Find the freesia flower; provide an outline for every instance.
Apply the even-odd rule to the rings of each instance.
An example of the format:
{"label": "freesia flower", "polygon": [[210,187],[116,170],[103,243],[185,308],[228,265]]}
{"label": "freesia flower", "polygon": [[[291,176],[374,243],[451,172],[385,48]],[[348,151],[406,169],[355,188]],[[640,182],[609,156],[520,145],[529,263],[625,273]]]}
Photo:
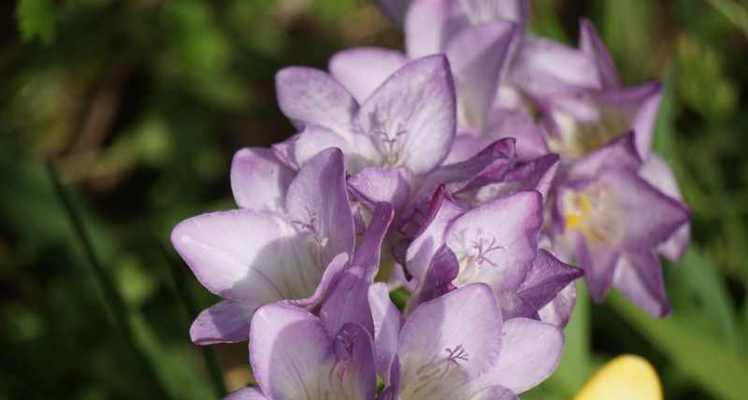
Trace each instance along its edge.
{"label": "freesia flower", "polygon": [[400,317],[387,298],[386,291],[369,297],[394,312],[379,315],[378,332],[388,332],[385,340],[375,340],[366,329],[355,323],[347,322],[338,330],[330,331],[323,318],[295,306],[278,303],[262,307],[254,316],[251,329],[251,362],[259,388],[248,388],[231,395],[229,399],[289,399],[306,398],[311,400],[374,399],[376,395],[375,351],[388,347],[392,355],[384,390],[378,395],[379,399],[423,400],[428,399],[516,399],[518,394],[536,385],[548,376],[557,365],[564,337],[558,328],[541,322],[520,318],[502,322],[501,313],[489,288],[476,283],[422,304],[401,324]]}
{"label": "freesia flower", "polygon": [[327,271],[341,268],[354,252],[354,228],[346,187],[342,152],[335,149],[324,151],[311,159],[295,174],[276,159],[270,151],[262,149],[245,149],[237,153],[232,164],[231,179],[238,210],[210,213],[191,218],[178,224],[172,232],[172,243],[198,279],[206,288],[225,300],[201,312],[193,324],[190,333],[193,341],[199,344],[244,341],[249,333],[249,322],[256,309],[263,305],[286,299],[312,300]]}
{"label": "freesia flower", "polygon": [[[540,319],[539,311],[549,303],[567,286],[582,275],[582,271],[564,264],[547,251],[538,249],[543,220],[543,198],[537,191],[523,191],[498,198],[474,208],[464,209],[450,199],[443,189],[435,195],[430,216],[422,231],[413,241],[407,251],[405,264],[408,271],[414,277],[416,294],[413,304],[428,300],[449,291],[453,287],[460,287],[474,283],[485,283],[492,289],[505,318],[526,317]],[[566,321],[569,315],[560,317],[559,321]]]}
{"label": "freesia flower", "polygon": [[657,249],[688,222],[689,214],[687,208],[680,202],[662,192],[638,175],[641,164],[635,145],[632,133],[592,153],[572,166],[568,172],[568,180],[559,187],[557,195],[557,224],[562,234],[558,238],[573,254],[585,273],[592,297],[598,301],[602,300],[611,287],[616,287],[635,303],[655,316],[663,316],[669,314],[670,308],[665,292],[660,262],[656,254]]}

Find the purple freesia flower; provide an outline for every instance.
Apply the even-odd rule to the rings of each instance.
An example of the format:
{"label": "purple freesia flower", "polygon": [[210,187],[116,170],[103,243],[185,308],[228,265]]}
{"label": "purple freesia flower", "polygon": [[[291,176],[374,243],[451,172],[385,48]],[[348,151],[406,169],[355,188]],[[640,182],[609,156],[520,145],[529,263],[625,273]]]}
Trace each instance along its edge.
{"label": "purple freesia flower", "polygon": [[689,218],[689,212],[683,203],[659,190],[639,175],[642,163],[635,145],[634,135],[630,133],[581,159],[572,165],[567,172],[567,179],[558,189],[556,200],[556,225],[560,232],[558,243],[572,253],[583,269],[593,298],[600,301],[612,286],[618,288],[636,304],[656,316],[665,316],[670,312],[670,307],[665,293],[660,262],[655,253],[674,235],[680,235]]}
{"label": "purple freesia flower", "polygon": [[293,305],[278,303],[261,307],[252,320],[250,359],[259,388],[247,388],[231,395],[231,400],[246,399],[375,399],[378,353],[384,351],[386,369],[380,371],[386,386],[377,398],[406,400],[437,399],[516,399],[518,395],[544,380],[557,367],[564,337],[558,328],[541,322],[520,318],[504,321],[490,289],[483,284],[473,284],[422,304],[404,321],[389,300],[386,291],[372,287],[369,296],[375,316],[375,335],[355,322],[347,322],[338,329],[331,331],[324,318]]}
{"label": "purple freesia flower", "polygon": [[252,315],[258,307],[284,299],[312,299],[327,271],[339,269],[353,255],[354,229],[346,187],[342,153],[335,149],[324,151],[308,161],[295,176],[266,149],[248,149],[238,152],[234,159],[231,173],[234,196],[241,209],[200,215],[182,222],[172,231],[172,243],[198,279],[206,288],[225,300],[202,312],[193,323],[190,333],[194,343],[205,344],[246,340]]}
{"label": "purple freesia flower", "polygon": [[[543,226],[543,198],[537,191],[522,191],[494,199],[474,208],[464,209],[450,199],[445,190],[440,190],[434,197],[429,217],[422,230],[415,238],[407,249],[405,266],[414,279],[415,295],[414,305],[440,295],[454,287],[461,287],[474,283],[485,283],[492,289],[505,318],[521,317],[540,318],[539,311],[547,305],[567,286],[582,275],[582,271],[562,263],[547,251],[538,249],[541,230]],[[562,316],[556,319],[565,323],[569,316]]]}

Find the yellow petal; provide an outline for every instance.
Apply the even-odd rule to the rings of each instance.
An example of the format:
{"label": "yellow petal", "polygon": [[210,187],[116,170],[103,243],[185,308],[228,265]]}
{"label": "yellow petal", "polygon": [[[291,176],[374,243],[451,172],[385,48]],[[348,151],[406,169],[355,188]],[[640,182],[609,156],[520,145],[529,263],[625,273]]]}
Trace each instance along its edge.
{"label": "yellow petal", "polygon": [[626,355],[615,358],[599,370],[586,384],[574,400],[663,400],[661,385],[655,369],[643,358],[631,355]]}

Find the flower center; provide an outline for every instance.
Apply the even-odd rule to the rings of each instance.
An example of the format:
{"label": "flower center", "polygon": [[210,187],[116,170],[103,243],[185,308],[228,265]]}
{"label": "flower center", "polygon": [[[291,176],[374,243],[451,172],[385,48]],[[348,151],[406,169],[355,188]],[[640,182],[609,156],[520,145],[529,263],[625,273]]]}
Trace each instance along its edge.
{"label": "flower center", "polygon": [[618,207],[614,198],[610,195],[610,191],[603,187],[593,186],[578,192],[568,192],[564,194],[562,201],[565,230],[580,232],[589,241],[595,244],[613,244],[623,237],[622,226],[616,216]]}
{"label": "flower center", "polygon": [[504,250],[504,247],[499,244],[496,238],[485,233],[482,229],[474,230],[467,229],[457,234],[454,240],[451,240],[449,246],[455,254],[458,260],[460,270],[457,277],[454,282],[456,286],[460,286],[477,281],[481,281],[480,275],[486,268],[499,268],[495,260],[497,252]]}
{"label": "flower center", "polygon": [[602,109],[598,119],[587,121],[581,121],[575,118],[568,113],[559,111],[554,112],[554,117],[560,131],[558,135],[549,137],[548,144],[551,151],[574,160],[579,159],[596,150],[623,134],[629,129],[629,125],[624,115],[620,112]]}

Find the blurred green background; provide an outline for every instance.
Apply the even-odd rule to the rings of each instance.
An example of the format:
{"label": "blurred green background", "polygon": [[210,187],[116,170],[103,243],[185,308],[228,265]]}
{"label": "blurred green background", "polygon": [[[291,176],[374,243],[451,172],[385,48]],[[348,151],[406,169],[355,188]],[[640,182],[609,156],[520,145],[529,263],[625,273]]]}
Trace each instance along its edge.
{"label": "blurred green background", "polygon": [[[366,44],[401,48],[402,34],[366,0],[182,0],[23,0],[0,4],[0,386],[0,399],[212,399],[220,389],[216,377],[231,390],[251,381],[244,345],[218,346],[206,354],[188,341],[188,327],[195,311],[215,301],[177,260],[166,239],[175,222],[198,213],[232,207],[228,177],[230,157],[239,147],[268,145],[287,137],[293,130],[275,106],[273,72],[288,63],[324,67],[329,56],[343,48]],[[568,333],[568,348],[558,374],[522,399],[568,399],[599,364],[620,352],[645,355],[661,373],[668,399],[745,399],[748,394],[748,177],[748,97],[748,0],[533,0],[532,29],[538,34],[575,43],[579,16],[588,16],[599,26],[628,85],[655,78],[665,81],[666,93],[657,127],[656,149],[671,162],[693,214],[693,246],[681,263],[666,268],[668,290],[673,302],[674,316],[664,321],[652,320],[616,296],[604,305],[590,305],[583,295]],[[93,265],[45,166],[50,161],[74,208],[80,215],[100,265]]]}

